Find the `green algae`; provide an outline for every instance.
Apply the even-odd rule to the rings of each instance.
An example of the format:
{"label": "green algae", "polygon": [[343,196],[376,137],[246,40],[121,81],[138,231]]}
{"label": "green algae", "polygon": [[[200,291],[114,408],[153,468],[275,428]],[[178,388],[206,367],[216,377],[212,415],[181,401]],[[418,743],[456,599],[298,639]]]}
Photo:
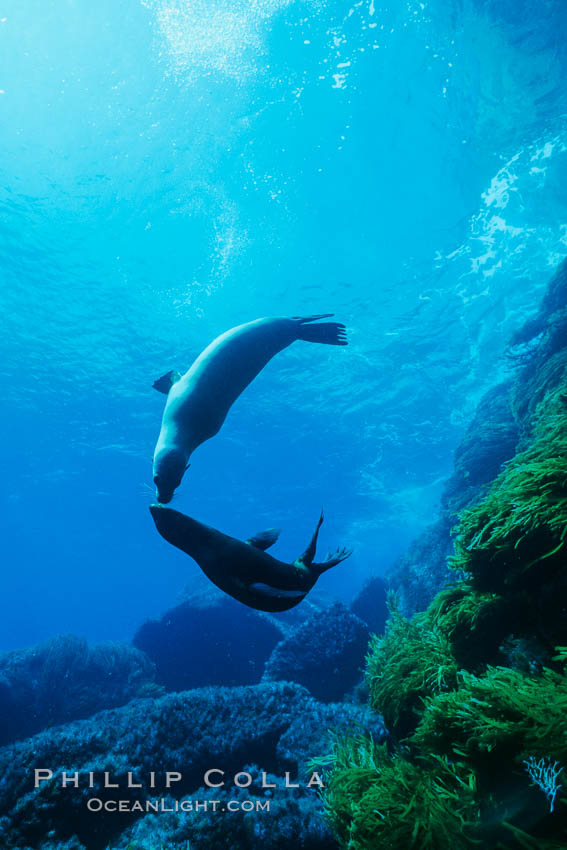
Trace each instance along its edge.
{"label": "green algae", "polygon": [[[382,713],[392,736],[389,746],[377,745],[363,736],[335,739],[331,767],[323,795],[327,817],[343,847],[355,850],[383,847],[398,850],[415,847],[443,850],[447,847],[463,848],[476,842],[488,850],[520,847],[553,850],[567,846],[567,798],[559,795],[556,811],[550,814],[542,788],[532,782],[524,764],[529,759],[556,761],[567,767],[567,670],[567,624],[564,609],[567,586],[567,381],[547,393],[535,410],[529,442],[508,462],[478,504],[465,510],[458,521],[452,566],[460,575],[454,585],[439,592],[426,611],[406,620],[394,607],[383,639],[373,637],[366,663],[371,706]],[[536,813],[527,826],[522,813],[532,805]],[[509,796],[524,802],[510,807]]]}
{"label": "green algae", "polygon": [[546,756],[567,763],[567,677],[548,669],[544,670],[541,676],[528,676],[518,671],[503,667],[489,667],[481,677],[462,670],[459,674],[457,688],[449,693],[437,695],[428,699],[412,742],[426,751],[432,747],[453,757],[464,758],[471,762],[484,761],[489,754],[501,764],[505,761],[519,764],[530,755],[539,758]]}
{"label": "green algae", "polygon": [[326,812],[335,832],[345,847],[360,849],[375,847],[418,848],[422,850],[447,850],[471,847],[475,840],[478,812],[475,796],[476,779],[474,773],[462,764],[451,763],[447,758],[432,756],[417,764],[397,754],[390,757],[386,745],[378,745],[363,737],[335,739],[333,753],[333,769],[329,779],[325,795]]}
{"label": "green algae", "polygon": [[418,615],[410,621],[403,617],[394,609],[388,622],[384,638],[373,636],[368,655],[366,676],[369,687],[371,707],[383,714],[387,727],[402,737],[416,726],[419,712],[422,708],[424,697],[454,686],[458,668],[448,640],[440,631],[430,627],[423,616]]}

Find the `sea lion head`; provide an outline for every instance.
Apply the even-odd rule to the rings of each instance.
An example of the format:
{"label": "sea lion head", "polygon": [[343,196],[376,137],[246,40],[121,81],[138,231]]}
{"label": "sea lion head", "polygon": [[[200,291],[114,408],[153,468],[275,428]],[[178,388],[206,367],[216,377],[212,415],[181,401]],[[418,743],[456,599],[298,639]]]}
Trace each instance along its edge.
{"label": "sea lion head", "polygon": [[170,502],[173,497],[174,491],[180,484],[184,474],[189,465],[186,461],[184,453],[177,449],[163,449],[158,452],[154,458],[153,471],[153,480],[156,487],[156,498],[159,503],[166,504]]}

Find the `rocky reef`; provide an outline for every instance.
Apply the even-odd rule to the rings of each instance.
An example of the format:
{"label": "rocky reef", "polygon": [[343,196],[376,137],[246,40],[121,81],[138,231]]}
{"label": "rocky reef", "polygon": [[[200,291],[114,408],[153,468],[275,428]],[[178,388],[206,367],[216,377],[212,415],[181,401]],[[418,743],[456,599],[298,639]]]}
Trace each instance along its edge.
{"label": "rocky reef", "polygon": [[452,533],[462,511],[480,501],[491,483],[507,463],[530,442],[535,424],[537,407],[547,394],[562,383],[565,365],[565,351],[567,283],[567,267],[563,262],[550,282],[539,309],[534,317],[516,332],[510,341],[507,354],[514,377],[490,389],[482,399],[460,445],[455,452],[453,473],[444,487],[439,519],[414,541],[402,558],[391,568],[387,576],[388,585],[397,592],[399,610],[406,616],[425,609],[438,590],[452,581],[453,575],[448,568],[448,558],[453,552],[454,543]]}
{"label": "rocky reef", "polygon": [[335,702],[341,699],[360,679],[369,639],[368,628],[364,622],[339,602],[330,607],[313,615],[288,637],[276,646],[265,667],[264,681],[290,680],[308,687],[312,695],[324,702]]}
{"label": "rocky reef", "polygon": [[424,609],[440,588],[452,580],[452,574],[448,567],[448,558],[453,552],[453,540],[451,532],[457,521],[460,512],[480,499],[486,487],[498,474],[505,463],[513,457],[519,440],[520,428],[513,411],[513,382],[507,381],[490,389],[482,399],[460,445],[455,452],[453,473],[443,489],[439,519],[425,530],[410,546],[407,551],[387,574],[388,585],[397,592],[399,609],[407,616]]}
{"label": "rocky reef", "polygon": [[261,680],[266,662],[275,646],[282,637],[282,631],[277,623],[246,607],[220,592],[196,595],[163,614],[160,620],[144,622],[134,637],[134,645],[151,659],[156,668],[158,681],[168,690],[175,691],[216,684],[244,685],[257,683]]}
{"label": "rocky reef", "polygon": [[[381,717],[346,696],[360,682],[369,635],[368,625],[344,606],[319,599],[290,616],[251,611],[213,588],[205,588],[137,631],[135,644],[102,644],[91,647],[75,636],[60,637],[38,646],[0,656],[0,718],[4,745],[0,750],[0,845],[8,850],[79,850],[182,848],[226,848],[229,835],[231,848],[279,848],[285,843],[307,850],[331,850],[338,845],[322,815],[323,805],[315,787],[308,787],[309,760],[328,745],[328,730],[354,734],[369,728],[377,741],[386,735]],[[209,769],[224,770],[225,786],[207,787],[204,776]],[[35,770],[48,771],[50,777],[34,788]],[[105,804],[121,799],[124,811],[105,811]],[[88,800],[99,800],[103,810],[89,812]],[[166,772],[181,775],[168,788]],[[246,780],[242,788],[233,781],[239,774]],[[270,807],[250,810],[250,804]]]}
{"label": "rocky reef", "polygon": [[[407,618],[407,608],[417,607],[406,592],[412,578],[394,572],[404,605],[394,606],[384,637],[373,639],[366,672],[371,706],[382,713],[392,736],[387,746],[368,735],[336,736],[329,759],[324,796],[328,820],[340,845],[351,850],[382,846],[395,850],[416,847],[438,850],[469,847],[556,850],[567,846],[567,798],[564,791],[567,751],[567,267],[564,263],[553,279],[538,315],[512,340],[518,373],[510,383],[493,391],[481,405],[475,426],[482,435],[478,457],[469,440],[457,454],[453,479],[446,490],[444,523],[455,510],[454,552],[443,565],[453,580],[435,593],[423,610]],[[495,430],[502,434],[504,453],[495,450]],[[496,422],[483,429],[487,409]],[[460,468],[471,472],[457,487]],[[474,472],[480,454],[487,462]],[[419,545],[415,546],[412,557],[419,558]]]}
{"label": "rocky reef", "polygon": [[368,579],[351,602],[350,607],[351,612],[364,621],[371,632],[379,635],[383,634],[388,617],[387,594],[387,587],[383,577],[373,575]]}
{"label": "rocky reef", "polygon": [[[160,841],[170,847],[226,847],[227,825],[222,814],[231,800],[270,800],[270,814],[240,810],[230,817],[233,848],[250,847],[250,836],[262,826],[262,816],[280,837],[296,838],[297,846],[319,848],[323,839],[333,843],[320,817],[321,803],[313,788],[308,786],[308,758],[324,746],[328,728],[347,730],[371,726],[378,740],[383,734],[381,720],[372,717],[365,708],[345,705],[323,705],[314,700],[303,687],[287,683],[268,683],[250,687],[197,689],[154,699],[133,700],[126,706],[42,732],[33,737],[0,750],[0,844],[6,848],[43,850],[54,845],[101,850],[109,845],[125,848],[135,837],[138,847],[150,847]],[[167,817],[167,808],[178,799],[202,801],[218,800],[218,811],[209,808]],[[145,813],[146,801],[158,798],[166,813],[155,815]],[[118,799],[124,801],[123,811],[105,811],[104,803]],[[253,783],[242,789],[234,779],[239,773],[250,774]],[[213,789],[205,787],[205,773],[214,768],[214,783],[225,783]],[[88,800],[99,801],[103,810],[89,811]],[[47,778],[35,787],[35,769]],[[64,788],[64,772],[73,777]],[[168,774],[175,777],[168,788]],[[207,824],[216,825],[210,834]]]}
{"label": "rocky reef", "polygon": [[89,646],[85,640],[73,635],[57,636],[41,645],[0,654],[0,746],[14,740],[28,737],[47,726],[87,717],[102,709],[123,705],[137,696],[156,694],[160,690],[155,683],[155,667],[146,655],[126,643],[106,643]]}

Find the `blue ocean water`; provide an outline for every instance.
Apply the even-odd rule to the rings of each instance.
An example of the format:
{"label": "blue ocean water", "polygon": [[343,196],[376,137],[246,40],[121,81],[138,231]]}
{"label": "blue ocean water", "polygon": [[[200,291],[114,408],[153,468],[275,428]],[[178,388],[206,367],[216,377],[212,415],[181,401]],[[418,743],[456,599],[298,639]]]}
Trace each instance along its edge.
{"label": "blue ocean water", "polygon": [[1,371],[3,400],[3,581],[0,649],[27,645],[57,633],[74,632],[94,640],[130,637],[142,620],[170,608],[198,568],[158,538],[147,509],[152,497],[151,459],[165,399],[150,387],[168,368],[184,369],[219,332],[260,316],[333,312],[348,325],[350,344],[345,350],[297,344],[274,359],[238,401],[219,435],[196,452],[173,506],[240,538],[273,524],[283,528],[277,554],[290,559],[303,550],[324,505],[323,546],[353,545],[353,558],[319,582],[328,593],[348,600],[370,573],[382,573],[434,515],[454,449],[482,392],[506,372],[506,340],[535,309],[552,269],[567,252],[566,8],[562,0],[481,0],[358,2],[267,0],[44,0],[7,0],[0,16],[0,98],[2,145],[0,164]]}

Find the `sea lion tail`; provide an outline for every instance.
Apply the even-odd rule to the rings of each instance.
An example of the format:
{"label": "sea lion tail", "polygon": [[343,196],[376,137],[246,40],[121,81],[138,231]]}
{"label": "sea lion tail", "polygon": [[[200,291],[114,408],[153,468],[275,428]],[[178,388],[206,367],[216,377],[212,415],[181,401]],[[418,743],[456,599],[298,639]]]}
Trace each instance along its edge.
{"label": "sea lion tail", "polygon": [[352,554],[353,550],[351,549],[343,548],[337,548],[336,553],[329,553],[322,563],[311,563],[310,570],[319,576],[323,573],[347,559]]}
{"label": "sea lion tail", "polygon": [[303,318],[298,318],[297,338],[301,340],[318,343],[343,346],[348,344],[346,336],[346,329],[344,324],[333,322],[326,322],[319,324],[308,324],[323,318],[328,318],[334,314],[322,314]]}

